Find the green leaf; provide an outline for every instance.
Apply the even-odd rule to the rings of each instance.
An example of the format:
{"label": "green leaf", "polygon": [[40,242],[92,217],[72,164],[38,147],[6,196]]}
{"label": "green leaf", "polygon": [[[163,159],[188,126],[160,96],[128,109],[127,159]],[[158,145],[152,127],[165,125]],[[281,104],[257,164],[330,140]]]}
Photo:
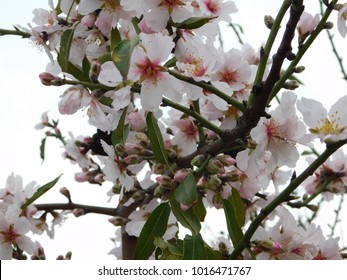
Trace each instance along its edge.
{"label": "green leaf", "polygon": [[62,175],[62,174],[56,178],[52,181],[38,188],[37,190],[32,197],[27,200],[21,207],[21,208],[23,211],[31,204],[48,191],[56,184]]}
{"label": "green leaf", "polygon": [[121,74],[123,78],[123,81],[126,81],[130,65],[131,56],[134,49],[137,44],[138,44],[139,40],[139,36],[135,35],[131,40],[123,40],[118,43],[114,48],[112,52],[112,59],[115,65]]}
{"label": "green leaf", "polygon": [[238,191],[234,188],[232,190],[232,195],[231,197],[235,212],[236,218],[240,227],[243,227],[245,223],[245,219],[246,215],[245,207],[241,197]]}
{"label": "green leaf", "polygon": [[44,162],[45,156],[45,146],[47,137],[46,139],[46,137],[42,139],[40,147],[40,157]]}
{"label": "green leaf", "polygon": [[190,207],[196,204],[199,196],[197,191],[197,187],[194,175],[191,173],[189,173],[184,180],[178,187],[175,191],[175,198],[178,202]]}
{"label": "green leaf", "polygon": [[180,205],[176,200],[172,199],[173,200],[170,200],[171,209],[178,222],[184,227],[189,229],[190,230],[192,234],[197,234],[200,232],[201,228],[201,224],[198,215],[197,216],[193,208],[191,208],[186,211],[183,211],[180,206]]}
{"label": "green leaf", "polygon": [[146,222],[139,236],[135,250],[135,259],[140,260],[148,259],[152,254],[156,248],[154,242],[156,237],[162,237],[165,233],[167,229],[167,225],[169,217],[171,211],[169,203],[163,203],[156,207]]}
{"label": "green leaf", "polygon": [[148,112],[146,118],[148,136],[151,144],[152,149],[155,159],[161,163],[165,164],[169,166],[168,157],[165,146],[163,138],[156,119],[153,114],[152,112]]}
{"label": "green leaf", "polygon": [[68,72],[69,64],[69,58],[71,45],[73,40],[74,30],[75,29],[68,29],[64,31],[61,37],[60,48],[59,57],[58,61],[61,67],[63,72]]}
{"label": "green leaf", "polygon": [[201,234],[197,234],[197,235],[190,236],[186,236],[184,240],[183,249],[183,259],[186,260],[203,260],[207,259],[207,257],[205,249],[205,245],[203,240]]}
{"label": "green leaf", "polygon": [[117,27],[113,28],[112,27],[111,34],[111,50],[114,50],[115,46],[121,41],[121,36],[119,31]]}
{"label": "green leaf", "polygon": [[224,259],[222,255],[219,251],[214,250],[210,247],[205,244],[205,248],[206,256],[208,260],[222,260]]}
{"label": "green leaf", "polygon": [[182,260],[183,254],[183,242],[180,247],[180,243],[170,243],[166,241],[165,242],[162,238],[156,237],[154,243],[157,248],[158,255],[160,256],[160,260]]}
{"label": "green leaf", "polygon": [[177,59],[174,55],[174,57],[168,60],[164,65],[164,67],[168,68],[176,66]]}
{"label": "green leaf", "polygon": [[98,60],[100,64],[101,65],[106,62],[111,61],[112,61],[112,57],[111,53],[107,52],[109,53],[105,53],[105,54],[98,58]]}
{"label": "green leaf", "polygon": [[192,17],[180,23],[173,23],[172,26],[182,29],[195,29],[200,27],[204,25],[210,21],[218,17]]}
{"label": "green leaf", "polygon": [[201,196],[199,196],[198,202],[193,208],[194,212],[198,217],[201,222],[203,222],[205,219],[207,212]]}
{"label": "green leaf", "polygon": [[127,106],[123,111],[122,115],[120,119],[117,127],[116,130],[113,131],[111,137],[112,145],[114,146],[121,143],[124,144],[130,130],[130,126],[127,124],[126,126],[125,123],[127,112]]}
{"label": "green leaf", "polygon": [[227,227],[229,234],[231,240],[235,248],[243,236],[243,233],[241,229],[241,226],[238,224],[237,215],[236,215],[233,203],[229,200],[223,200],[223,204],[225,216],[226,217]]}

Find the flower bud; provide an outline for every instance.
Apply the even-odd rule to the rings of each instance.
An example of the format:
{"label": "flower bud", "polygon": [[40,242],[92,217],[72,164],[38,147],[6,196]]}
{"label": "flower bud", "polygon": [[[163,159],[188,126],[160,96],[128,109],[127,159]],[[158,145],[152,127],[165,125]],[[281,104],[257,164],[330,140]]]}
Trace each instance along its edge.
{"label": "flower bud", "polygon": [[126,143],[125,145],[125,149],[126,151],[129,155],[134,154],[140,154],[144,151],[144,147],[142,145],[131,143]]}
{"label": "flower bud", "polygon": [[181,203],[180,202],[180,207],[183,212],[184,212],[190,209],[191,207],[192,206],[185,205]]}
{"label": "flower bud", "polygon": [[117,144],[116,144],[114,148],[115,148],[115,151],[117,155],[121,156],[121,157],[126,155],[126,147],[123,145],[125,144],[119,143]]}
{"label": "flower bud", "polygon": [[139,201],[143,199],[146,195],[145,195],[144,191],[138,191],[134,192],[131,196],[131,198],[135,199],[133,200],[135,201]]}
{"label": "flower bud", "polygon": [[108,221],[115,226],[120,226],[124,224],[125,220],[124,218],[119,216],[114,216],[116,217],[109,218]]}
{"label": "flower bud", "polygon": [[191,162],[191,165],[199,167],[202,165],[205,159],[205,156],[203,155],[198,155],[194,157]]}
{"label": "flower bud", "polygon": [[283,86],[283,88],[290,90],[294,90],[299,87],[299,85],[298,81],[294,80],[290,80],[292,81],[285,82]]}
{"label": "flower bud", "polygon": [[274,19],[273,17],[269,15],[265,15],[264,20],[264,22],[267,28],[271,30],[274,23]]}
{"label": "flower bud", "polygon": [[97,83],[98,81],[98,77],[101,70],[101,67],[99,62],[97,61],[93,61],[90,68],[89,73],[89,78],[92,82]]}
{"label": "flower bud", "polygon": [[74,208],[72,212],[75,217],[79,217],[85,214],[84,210],[80,208]]}
{"label": "flower bud", "polygon": [[44,73],[39,74],[39,77],[42,84],[46,86],[60,86],[62,85],[62,81],[61,78],[52,74],[47,72],[42,72]]}
{"label": "flower bud", "polygon": [[71,195],[69,191],[66,187],[62,187],[60,190],[60,193],[66,197],[70,202],[71,200]]}
{"label": "flower bud", "polygon": [[158,198],[161,198],[163,196],[164,190],[162,186],[158,186],[154,191],[154,196]]}
{"label": "flower bud", "polygon": [[316,205],[310,204],[305,206],[307,207],[307,208],[314,212],[317,212],[319,209],[320,208]]}
{"label": "flower bud", "polygon": [[161,175],[157,177],[156,176],[156,180],[161,186],[166,187],[170,187],[172,185],[173,181],[174,180],[170,177],[166,175]]}
{"label": "flower bud", "polygon": [[325,23],[324,26],[325,29],[332,29],[334,26],[335,25],[331,22],[329,21]]}
{"label": "flower bud", "polygon": [[236,160],[229,155],[219,154],[221,155],[217,155],[216,158],[217,159],[225,166],[227,167],[235,164],[236,162]]}
{"label": "flower bud", "polygon": [[302,73],[305,69],[305,67],[303,66],[299,66],[295,68],[294,71],[296,73]]}
{"label": "flower bud", "polygon": [[187,169],[181,169],[177,171],[176,172],[174,176],[174,181],[178,182],[179,183],[183,182],[186,177],[189,173],[189,170]]}
{"label": "flower bud", "polygon": [[213,189],[217,188],[218,187],[222,184],[222,180],[217,176],[212,175],[208,177],[207,182],[208,186]]}
{"label": "flower bud", "polygon": [[143,158],[135,154],[131,155],[130,155],[124,158],[125,163],[128,165],[138,164],[142,162],[143,160]]}
{"label": "flower bud", "polygon": [[78,86],[71,86],[65,91],[61,97],[62,98],[59,103],[59,110],[61,114],[69,114],[67,115],[73,114],[79,110],[79,109],[88,105],[91,103],[92,99],[91,95],[88,90],[82,87]]}
{"label": "flower bud", "polygon": [[210,160],[207,165],[206,170],[211,174],[225,173],[225,170],[223,164],[216,158],[214,158]]}

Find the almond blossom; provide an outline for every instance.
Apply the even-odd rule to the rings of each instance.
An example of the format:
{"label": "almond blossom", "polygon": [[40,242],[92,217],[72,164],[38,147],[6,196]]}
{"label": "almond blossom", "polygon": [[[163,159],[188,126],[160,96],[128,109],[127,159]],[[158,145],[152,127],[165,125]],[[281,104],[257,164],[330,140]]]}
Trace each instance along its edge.
{"label": "almond blossom", "polygon": [[347,17],[347,3],[343,3],[345,4],[338,4],[338,15],[337,24],[338,30],[341,36],[344,37],[346,36],[347,32],[347,27],[346,23]]}
{"label": "almond blossom", "polygon": [[31,228],[31,223],[24,217],[20,215],[21,211],[17,205],[14,204],[10,205],[5,213],[0,212],[0,260],[8,260],[12,259],[13,246],[17,246],[29,254],[33,254],[35,246],[33,241],[28,237],[24,234],[28,233]]}
{"label": "almond blossom", "polygon": [[303,116],[304,123],[308,126],[310,131],[314,136],[319,138],[323,142],[330,143],[345,139],[347,138],[347,112],[345,109],[347,105],[347,96],[343,96],[334,104],[328,112],[327,111],[320,102],[310,99],[302,97],[297,103],[297,107]]}
{"label": "almond blossom", "polygon": [[158,110],[163,96],[169,97],[171,99],[176,102],[180,102],[183,92],[183,87],[180,81],[179,81],[165,71],[167,70],[162,64],[169,58],[171,51],[175,45],[170,37],[162,34],[145,34],[141,33],[140,36],[141,41],[140,46],[135,47],[132,57],[129,73],[129,79],[141,82],[141,104],[144,110],[150,111],[154,112]]}
{"label": "almond blossom", "polygon": [[119,156],[116,155],[113,146],[109,145],[103,140],[101,140],[101,144],[103,148],[107,155],[107,156],[104,160],[105,167],[104,165],[103,171],[105,175],[105,180],[115,183],[119,182],[124,188],[126,190],[124,191],[128,191],[132,188],[134,184],[134,180],[131,176],[127,174],[127,169],[126,165]]}
{"label": "almond blossom", "polygon": [[314,17],[310,14],[304,11],[301,16],[299,21],[297,27],[299,34],[299,38],[300,42],[303,42],[312,32],[317,26],[319,24],[320,18],[318,14],[317,13]]}

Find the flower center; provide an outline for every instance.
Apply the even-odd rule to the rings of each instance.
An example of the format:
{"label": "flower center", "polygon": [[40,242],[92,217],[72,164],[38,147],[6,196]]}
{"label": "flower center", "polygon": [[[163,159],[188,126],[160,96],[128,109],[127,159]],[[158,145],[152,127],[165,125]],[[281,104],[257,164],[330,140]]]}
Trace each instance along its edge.
{"label": "flower center", "polygon": [[121,7],[120,2],[120,0],[105,0],[105,8],[108,10],[114,11],[119,9]]}
{"label": "flower center", "polygon": [[149,58],[146,58],[145,62],[142,64],[137,64],[138,69],[139,67],[140,73],[140,81],[143,82],[144,80],[148,80],[156,82],[160,77],[161,79],[162,74],[161,72],[165,71],[165,67],[162,66],[152,62]]}
{"label": "flower center", "polygon": [[185,5],[184,1],[178,0],[163,0],[160,5],[165,6],[170,9],[176,8],[178,6],[183,6]]}
{"label": "flower center", "polygon": [[16,240],[20,235],[15,232],[13,226],[13,224],[12,223],[7,231],[0,231],[0,235],[1,233],[3,236],[3,243],[8,243],[12,244],[16,243]]}
{"label": "flower center", "polygon": [[339,121],[342,119],[338,116],[339,112],[337,110],[334,115],[333,113],[331,116],[331,120],[327,118],[323,118],[319,121],[318,122],[318,126],[314,129],[310,129],[311,132],[315,134],[317,134],[321,133],[325,135],[333,134],[336,135],[341,134],[346,128],[346,126],[342,127],[339,126]]}
{"label": "flower center", "polygon": [[239,79],[239,74],[237,70],[232,71],[230,70],[226,70],[225,72],[221,73],[221,81],[225,82],[229,84],[231,84],[235,82]]}

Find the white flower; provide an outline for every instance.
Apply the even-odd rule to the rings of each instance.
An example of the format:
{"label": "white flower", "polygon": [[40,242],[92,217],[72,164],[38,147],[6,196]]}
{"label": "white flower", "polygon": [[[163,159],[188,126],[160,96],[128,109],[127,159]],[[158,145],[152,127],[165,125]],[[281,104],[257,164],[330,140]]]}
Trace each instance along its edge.
{"label": "white flower", "polygon": [[302,42],[303,42],[307,36],[309,36],[317,26],[320,20],[320,18],[318,14],[317,13],[314,17],[310,14],[306,12],[303,12],[298,23],[297,27],[299,34],[301,43]]}
{"label": "white flower", "polygon": [[339,9],[337,23],[338,30],[341,36],[344,37],[346,36],[347,32],[346,19],[347,21],[347,3],[342,4],[344,5],[339,4]]}
{"label": "white flower", "polygon": [[107,144],[105,141],[101,140],[101,144],[104,150],[108,156],[105,160],[104,162],[105,166],[104,165],[103,171],[105,175],[105,180],[115,183],[119,180],[120,184],[124,187],[126,191],[128,191],[133,187],[134,183],[134,179],[130,176],[127,173],[127,169],[125,163],[122,162],[120,158],[116,155],[113,146]]}
{"label": "white flower", "polygon": [[9,206],[5,214],[0,211],[0,260],[8,260],[12,259],[13,246],[18,246],[22,250],[30,254],[34,254],[34,242],[30,238],[24,235],[31,229],[31,223],[24,217],[19,217],[21,211],[18,206],[13,204]]}
{"label": "white flower", "polygon": [[326,142],[330,143],[345,139],[347,138],[347,112],[346,108],[347,104],[347,96],[344,96],[337,101],[331,108],[328,113],[321,103],[315,100],[304,98],[297,102],[297,106],[300,112],[302,113],[305,124],[310,128],[310,132],[318,137],[322,142]]}
{"label": "white flower", "polygon": [[141,89],[141,104],[144,110],[155,112],[157,111],[162,100],[163,95],[171,99],[176,102],[179,102],[183,93],[183,88],[182,83],[165,71],[167,69],[161,65],[168,59],[175,44],[173,42],[171,37],[158,34],[145,34],[141,33],[140,36],[141,41],[140,45],[135,48],[132,56],[130,69],[129,72],[129,79],[135,81],[139,80],[142,84]]}
{"label": "white flower", "polygon": [[83,87],[79,86],[72,86],[65,90],[65,91],[61,97],[62,98],[58,104],[60,113],[63,114],[73,114],[79,110],[80,109],[87,106],[91,103],[92,99],[92,97],[88,90]]}

